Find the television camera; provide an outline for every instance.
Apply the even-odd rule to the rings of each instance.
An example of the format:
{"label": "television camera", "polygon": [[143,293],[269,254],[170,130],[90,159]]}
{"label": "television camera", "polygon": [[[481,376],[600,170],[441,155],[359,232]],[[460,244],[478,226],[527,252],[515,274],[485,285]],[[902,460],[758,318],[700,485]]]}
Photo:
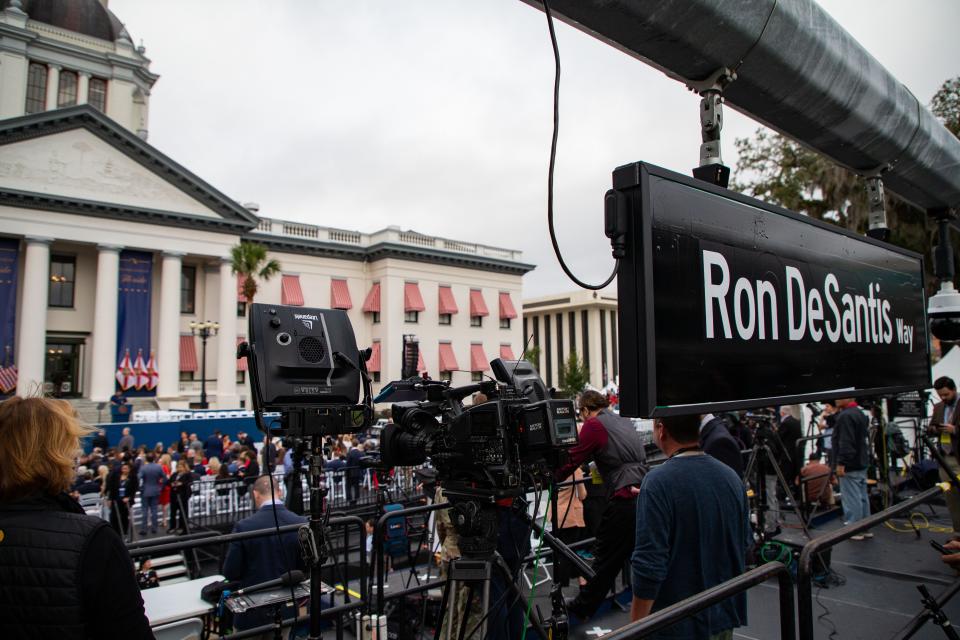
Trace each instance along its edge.
{"label": "television camera", "polygon": [[[578,442],[574,406],[571,400],[551,399],[536,369],[527,361],[495,359],[490,363],[496,379],[460,387],[450,387],[449,382],[417,379],[391,382],[378,397],[378,401],[398,400],[392,404],[393,423],[385,427],[381,437],[379,465],[385,467],[418,465],[430,458],[455,513],[453,521],[458,530],[460,551],[467,557],[489,557],[496,547],[496,515],[493,510],[494,501],[522,495],[535,486],[548,483],[553,469],[565,462],[567,450]],[[489,401],[465,408],[461,400],[477,392],[484,394]]]}
{"label": "television camera", "polygon": [[[299,457],[307,447],[310,466],[310,521],[297,532],[305,563],[310,568],[310,638],[321,638],[321,567],[328,557],[325,532],[329,513],[325,509],[325,489],[320,481],[323,476],[323,436],[358,432],[372,424],[373,415],[370,382],[365,365],[372,350],[358,350],[352,326],[345,311],[252,303],[249,313],[249,341],[238,345],[237,356],[248,358],[254,414],[258,428],[267,435],[283,436],[293,441]],[[299,464],[295,464],[292,486],[300,487]],[[264,420],[264,412],[275,412],[274,416]],[[296,595],[291,588],[291,600]]]}

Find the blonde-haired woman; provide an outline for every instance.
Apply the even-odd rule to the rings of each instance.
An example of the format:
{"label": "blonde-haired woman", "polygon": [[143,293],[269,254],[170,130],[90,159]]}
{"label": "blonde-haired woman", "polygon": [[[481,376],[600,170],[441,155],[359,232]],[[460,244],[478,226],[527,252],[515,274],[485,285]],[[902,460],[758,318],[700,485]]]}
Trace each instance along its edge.
{"label": "blonde-haired woman", "polygon": [[0,610],[5,612],[0,628],[2,637],[113,638],[152,638],[128,552],[117,533],[102,519],[85,515],[82,508],[66,494],[74,477],[73,461],[80,447],[79,439],[92,431],[79,423],[71,405],[63,400],[14,397],[0,403],[0,499],[0,584],[12,587],[0,590]]}
{"label": "blonde-haired woman", "polygon": [[[160,494],[158,501],[161,511],[161,528],[168,528],[168,513],[170,508],[171,496],[171,490],[169,485],[165,482]],[[159,457],[159,462],[166,478],[169,478],[173,470],[172,457],[168,452]]]}

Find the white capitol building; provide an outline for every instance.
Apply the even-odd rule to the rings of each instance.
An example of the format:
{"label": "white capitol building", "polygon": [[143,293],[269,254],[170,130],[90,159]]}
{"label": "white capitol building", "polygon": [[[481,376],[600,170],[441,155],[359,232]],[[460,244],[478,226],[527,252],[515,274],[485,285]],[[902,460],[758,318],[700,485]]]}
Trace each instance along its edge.
{"label": "white capitol building", "polygon": [[[29,393],[42,384],[49,393],[83,402],[104,402],[115,392],[117,369],[127,352],[156,362],[156,387],[147,393],[161,409],[186,407],[199,401],[201,342],[191,334],[190,323],[210,320],[219,323],[219,332],[207,342],[207,389],[212,407],[234,408],[247,403],[246,364],[235,359],[235,346],[246,334],[246,309],[229,261],[230,249],[242,239],[264,244],[282,272],[261,285],[255,301],[346,309],[361,346],[372,346],[375,389],[400,375],[403,335],[416,334],[422,349],[422,368],[432,376],[462,385],[479,376],[491,358],[518,354],[524,349],[519,318],[522,275],[532,269],[518,251],[421,234],[392,227],[369,233],[259,216],[257,205],[241,205],[147,143],[149,98],[158,77],[117,18],[98,0],[0,0],[0,369],[16,372],[16,393]],[[132,284],[125,275],[130,264],[144,276]]]}

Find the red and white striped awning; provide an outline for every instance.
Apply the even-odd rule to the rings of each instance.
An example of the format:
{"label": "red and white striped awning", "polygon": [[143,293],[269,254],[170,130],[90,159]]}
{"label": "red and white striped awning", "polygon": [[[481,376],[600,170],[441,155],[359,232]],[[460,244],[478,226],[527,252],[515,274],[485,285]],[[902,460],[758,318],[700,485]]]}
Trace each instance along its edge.
{"label": "red and white striped awning", "polygon": [[404,312],[417,311],[424,311],[425,307],[422,296],[417,283],[415,282],[406,282],[404,288]]}
{"label": "red and white striped awning", "polygon": [[304,306],[304,300],[300,284],[298,275],[282,275],[281,286],[281,304],[295,306]]}
{"label": "red and white striped awning", "polygon": [[484,371],[489,370],[489,364],[486,356],[484,352],[482,344],[476,343],[471,345],[471,372]]}
{"label": "red and white striped awning", "polygon": [[381,286],[379,282],[374,282],[366,297],[361,310],[366,313],[379,313],[381,310],[380,293],[381,295]]}
{"label": "red and white striped awning", "polygon": [[245,278],[244,274],[236,274],[237,282],[237,302],[247,302],[246,298],[244,294],[243,289]]}
{"label": "red and white striped awning", "polygon": [[513,319],[517,317],[517,315],[509,293],[507,292],[499,292],[499,315],[500,319]]}
{"label": "red and white striped awning", "polygon": [[500,358],[507,360],[516,360],[510,344],[501,344],[500,349]]}
{"label": "red and white striped awning", "polygon": [[[248,362],[247,357],[237,358],[237,371],[248,371]],[[237,345],[242,344],[241,343],[246,341],[246,337],[238,336],[236,342]]]}
{"label": "red and white striped awning", "polygon": [[458,314],[458,308],[450,286],[439,286],[439,299],[438,314]]}
{"label": "red and white striped awning", "polygon": [[371,346],[372,352],[370,357],[366,364],[367,370],[369,372],[379,372],[381,369],[381,341],[374,341]]}
{"label": "red and white striped awning", "polygon": [[195,339],[193,335],[180,335],[180,347],[179,352],[180,366],[179,370],[182,372],[196,372],[198,369],[198,363],[196,349]]}
{"label": "red and white striped awning", "polygon": [[346,279],[331,279],[331,308],[343,310],[348,310],[352,308],[352,302]]}
{"label": "red and white striped awning", "polygon": [[477,289],[472,289],[470,292],[470,313],[471,317],[485,316],[489,315],[489,313],[482,294],[482,291]]}
{"label": "red and white striped awning", "polygon": [[417,369],[418,373],[423,372],[427,370],[424,360],[422,350],[418,350],[418,364]]}
{"label": "red and white striped awning", "polygon": [[441,342],[439,345],[439,370],[442,372],[448,372],[455,371],[459,369],[457,361],[451,343],[447,342]]}

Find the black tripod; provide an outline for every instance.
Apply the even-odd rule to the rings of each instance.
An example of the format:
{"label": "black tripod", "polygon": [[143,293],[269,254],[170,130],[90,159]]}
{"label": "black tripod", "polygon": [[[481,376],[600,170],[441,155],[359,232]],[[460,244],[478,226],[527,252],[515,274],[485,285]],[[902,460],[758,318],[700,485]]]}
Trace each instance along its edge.
{"label": "black tripod", "polygon": [[748,481],[754,477],[755,493],[757,498],[756,519],[756,532],[761,542],[766,542],[774,536],[776,532],[766,528],[767,501],[766,478],[768,467],[774,471],[779,485],[783,490],[796,516],[805,535],[809,539],[810,535],[805,521],[793,496],[790,485],[785,478],[770,445],[778,446],[781,453],[789,456],[785,448],[769,424],[763,424],[756,430],[754,441],[743,478]]}
{"label": "black tripod", "polygon": [[[464,557],[450,562],[449,575],[442,594],[440,611],[444,612],[455,607],[451,602],[461,584],[468,586],[463,615],[458,630],[450,629],[450,640],[465,640],[484,639],[487,634],[487,620],[493,610],[489,601],[490,587],[496,571],[505,586],[505,608],[508,613],[515,599],[523,600],[523,595],[516,583],[514,575],[496,548],[498,535],[498,517],[495,504],[486,496],[482,497],[453,491],[444,491],[451,503],[451,518],[458,533],[460,549]],[[482,617],[473,628],[468,629],[469,611],[478,589],[482,591],[481,604]],[[528,621],[543,640],[565,640],[567,635],[549,634],[538,620],[532,617]],[[434,640],[440,640],[442,625],[438,623],[434,635]],[[501,605],[499,601],[493,604],[495,609]],[[563,608],[563,600],[561,596],[559,604]]]}

